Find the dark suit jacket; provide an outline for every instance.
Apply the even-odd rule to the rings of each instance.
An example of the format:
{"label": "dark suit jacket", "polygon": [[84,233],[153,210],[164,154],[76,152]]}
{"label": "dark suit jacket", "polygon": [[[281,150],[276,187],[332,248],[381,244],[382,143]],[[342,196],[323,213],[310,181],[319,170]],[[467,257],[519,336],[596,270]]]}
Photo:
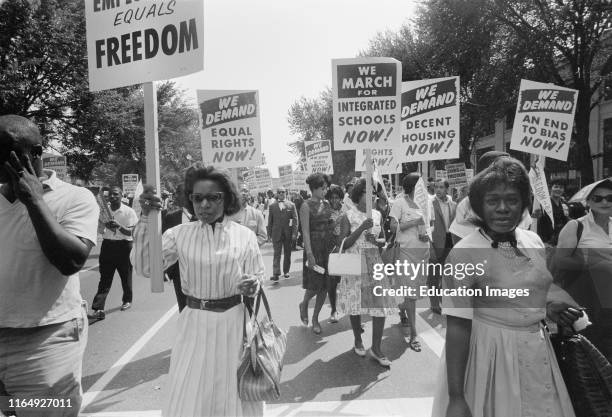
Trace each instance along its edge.
{"label": "dark suit jacket", "polygon": [[[182,210],[177,210],[169,213],[165,213],[162,217],[162,233],[169,229],[178,225],[182,223],[182,217],[183,213]],[[170,279],[180,279],[179,266],[177,261],[176,263],[170,266],[166,271]]]}
{"label": "dark suit jacket", "polygon": [[440,261],[444,260],[450,251],[450,247],[446,247],[446,235],[449,229],[450,225],[453,221],[455,217],[457,204],[449,199],[448,200],[450,211],[449,224],[445,224],[440,203],[436,197],[432,202],[435,217],[432,235],[432,255],[435,255],[435,260]]}
{"label": "dark suit jacket", "polygon": [[[285,234],[290,237],[297,236],[298,226],[298,216],[295,204],[286,200],[284,202],[285,208],[281,211],[278,200],[269,206],[268,221],[268,235],[273,241],[277,241],[281,239],[282,232],[285,231]],[[291,219],[291,226],[289,225]]]}

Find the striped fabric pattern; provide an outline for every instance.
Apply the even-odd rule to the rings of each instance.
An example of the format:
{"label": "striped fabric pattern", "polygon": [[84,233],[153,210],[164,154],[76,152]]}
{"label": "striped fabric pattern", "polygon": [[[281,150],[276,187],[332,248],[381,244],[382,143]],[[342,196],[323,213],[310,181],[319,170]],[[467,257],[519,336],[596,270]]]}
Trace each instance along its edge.
{"label": "striped fabric pattern", "polygon": [[[263,283],[264,266],[255,235],[247,228],[226,218],[221,222],[216,224],[214,232],[211,226],[198,221],[182,224],[167,230],[162,237],[162,255],[164,269],[178,261],[180,270],[182,289],[185,294],[199,299],[217,299],[239,294],[237,286],[243,274],[255,275]],[[134,244],[131,256],[131,260],[135,270],[139,274],[149,277],[149,245],[147,237],[148,221],[147,216],[142,216],[134,231]]]}

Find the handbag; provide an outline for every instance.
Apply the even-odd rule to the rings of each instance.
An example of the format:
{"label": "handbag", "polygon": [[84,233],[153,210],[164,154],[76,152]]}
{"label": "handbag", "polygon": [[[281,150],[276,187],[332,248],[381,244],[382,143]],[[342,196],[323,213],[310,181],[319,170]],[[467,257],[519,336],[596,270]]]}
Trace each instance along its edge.
{"label": "handbag", "polygon": [[[287,340],[286,333],[277,327],[272,320],[269,304],[263,290],[260,290],[257,296],[254,312],[249,320],[245,309],[243,326],[244,338],[244,348],[238,371],[238,391],[240,399],[248,401],[272,401],[280,398],[280,381],[284,355],[286,350]],[[259,321],[257,317],[262,299],[267,315]],[[246,324],[249,321],[248,330]]]}
{"label": "handbag", "polygon": [[550,337],[553,348],[575,412],[577,417],[612,417],[612,366],[608,361],[590,341],[581,334],[563,332],[559,327],[560,333]]}
{"label": "handbag", "polygon": [[346,237],[341,244],[338,253],[332,253],[329,255],[328,266],[328,275],[351,276],[360,276],[362,271],[361,268],[361,255],[356,253],[342,253]]}

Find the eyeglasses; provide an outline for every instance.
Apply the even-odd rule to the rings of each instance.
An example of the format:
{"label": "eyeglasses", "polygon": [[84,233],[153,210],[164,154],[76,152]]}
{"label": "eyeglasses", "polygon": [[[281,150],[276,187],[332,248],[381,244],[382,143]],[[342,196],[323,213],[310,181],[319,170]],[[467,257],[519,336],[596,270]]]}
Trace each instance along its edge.
{"label": "eyeglasses", "polygon": [[593,195],[591,198],[592,201],[596,203],[600,203],[601,202],[605,199],[607,202],[611,202],[612,204],[612,194],[609,194],[604,196],[598,195]]}
{"label": "eyeglasses", "polygon": [[189,198],[193,203],[200,204],[205,200],[209,203],[217,203],[223,200],[225,195],[221,192],[215,192],[217,193],[203,194],[199,194],[195,193],[190,195]]}

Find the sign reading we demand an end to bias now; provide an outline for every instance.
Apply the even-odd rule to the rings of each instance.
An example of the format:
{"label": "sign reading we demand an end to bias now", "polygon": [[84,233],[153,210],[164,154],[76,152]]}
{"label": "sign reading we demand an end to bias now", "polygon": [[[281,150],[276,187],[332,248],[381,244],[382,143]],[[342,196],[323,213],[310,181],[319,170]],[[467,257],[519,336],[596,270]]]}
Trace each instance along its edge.
{"label": "sign reading we demand an end to bias now", "polygon": [[204,13],[202,0],[85,0],[89,80],[91,92],[181,76],[202,70],[204,61],[203,44]]}
{"label": "sign reading we demand an end to bias now", "polygon": [[520,87],[519,98],[513,126],[510,149],[516,150],[544,156],[563,161],[567,160],[577,100],[578,91],[550,84],[540,83],[522,79]]}
{"label": "sign reading we demand an end to bias now", "polygon": [[401,63],[393,58],[378,58],[332,59],[333,121],[334,150],[372,149],[393,148],[400,144],[400,104],[401,82]]}
{"label": "sign reading we demand an end to bias now", "polygon": [[258,91],[222,91],[198,90],[197,95],[200,114],[200,120],[202,151],[204,162],[217,166],[228,168],[249,167],[262,165]]}
{"label": "sign reading we demand an end to bias now", "polygon": [[445,159],[454,159],[459,157],[460,143],[459,130],[460,126],[459,111],[459,77],[450,77],[446,78],[411,81],[402,83],[401,108],[402,158],[407,162]]}

